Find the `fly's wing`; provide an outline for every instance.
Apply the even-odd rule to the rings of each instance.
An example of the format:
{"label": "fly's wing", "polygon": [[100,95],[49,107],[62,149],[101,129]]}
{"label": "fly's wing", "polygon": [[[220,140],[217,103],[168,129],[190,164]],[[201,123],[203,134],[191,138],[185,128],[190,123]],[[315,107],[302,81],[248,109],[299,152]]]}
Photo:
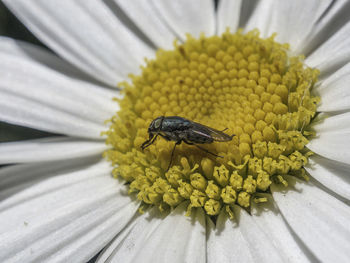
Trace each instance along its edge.
{"label": "fly's wing", "polygon": [[213,141],[223,142],[227,141],[231,141],[234,135],[231,136],[223,132],[207,126],[203,125],[199,123],[193,122],[192,132],[200,134],[206,137],[210,137],[212,140]]}

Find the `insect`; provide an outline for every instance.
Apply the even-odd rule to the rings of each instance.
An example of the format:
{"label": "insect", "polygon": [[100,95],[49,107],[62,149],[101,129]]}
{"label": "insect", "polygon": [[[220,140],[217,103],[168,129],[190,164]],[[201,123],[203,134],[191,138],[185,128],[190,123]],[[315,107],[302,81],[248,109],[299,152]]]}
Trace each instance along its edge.
{"label": "insect", "polygon": [[153,144],[158,136],[162,137],[168,141],[175,141],[174,147],[172,151],[169,165],[166,171],[168,171],[171,165],[174,153],[176,146],[183,142],[190,145],[193,145],[202,150],[214,156],[218,157],[222,157],[203,148],[196,144],[207,144],[212,143],[216,141],[221,142],[231,141],[234,135],[229,135],[223,132],[228,128],[221,131],[203,125],[178,116],[171,116],[167,117],[161,116],[153,120],[149,126],[148,131],[149,139],[144,142],[141,146],[142,151],[149,146]]}

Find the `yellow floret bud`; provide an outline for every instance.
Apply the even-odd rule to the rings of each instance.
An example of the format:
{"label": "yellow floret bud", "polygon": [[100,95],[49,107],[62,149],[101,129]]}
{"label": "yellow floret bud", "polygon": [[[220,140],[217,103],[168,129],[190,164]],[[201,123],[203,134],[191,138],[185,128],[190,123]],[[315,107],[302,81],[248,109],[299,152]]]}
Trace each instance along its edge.
{"label": "yellow floret bud", "polygon": [[138,199],[139,199],[148,204],[155,204],[159,203],[160,200],[161,202],[162,195],[157,193],[154,189],[153,187],[146,187],[137,195]]}
{"label": "yellow floret bud", "polygon": [[267,155],[268,147],[267,149],[267,144],[264,140],[264,142],[258,142],[253,145],[253,151],[255,157],[256,155],[256,157],[261,159]]}
{"label": "yellow floret bud", "polygon": [[204,208],[208,215],[218,215],[220,211],[221,207],[221,203],[218,201],[213,199],[209,199],[209,200],[205,202]]}
{"label": "yellow floret bud", "polygon": [[270,174],[262,170],[261,169],[258,173],[257,180],[257,187],[259,190],[266,191],[271,184],[273,182],[270,179]]}
{"label": "yellow floret bud", "polygon": [[206,194],[202,192],[195,189],[190,197],[191,205],[193,207],[203,207],[207,198]]}
{"label": "yellow floret bud", "polygon": [[163,201],[173,207],[181,203],[183,200],[182,196],[180,195],[178,191],[177,192],[174,188],[170,188],[163,196]]}
{"label": "yellow floret bud", "polygon": [[185,199],[189,199],[193,191],[193,189],[192,185],[188,183],[181,180],[178,181],[178,182],[180,186],[178,187],[178,191],[182,197],[187,198]]}
{"label": "yellow floret bud", "polygon": [[296,151],[290,155],[289,158],[291,162],[290,163],[291,169],[294,170],[300,170],[303,166],[307,164],[307,158],[302,154],[298,151]]}
{"label": "yellow floret bud", "polygon": [[232,186],[229,185],[222,189],[221,197],[224,203],[229,204],[233,204],[236,200],[237,195],[235,190],[234,190]]}
{"label": "yellow floret bud", "polygon": [[173,187],[178,187],[178,181],[184,179],[184,176],[179,166],[173,166],[165,175],[165,176],[169,182],[170,182]]}
{"label": "yellow floret bud", "polygon": [[238,200],[237,200],[239,205],[243,207],[249,207],[250,205],[250,194],[249,194],[245,192],[240,192],[238,195]]}
{"label": "yellow floret bud", "polygon": [[233,188],[236,191],[240,191],[242,188],[243,181],[243,177],[238,174],[237,171],[235,171],[231,174],[230,179],[230,184]]}
{"label": "yellow floret bud", "polygon": [[229,178],[229,170],[223,165],[219,166],[221,167],[214,167],[214,169],[213,176],[216,182],[223,187],[224,186],[228,184]]}
{"label": "yellow floret bud", "polygon": [[262,168],[262,159],[260,159],[256,157],[252,158],[251,158],[248,163],[248,173],[252,175],[256,176],[258,173]]}
{"label": "yellow floret bud", "polygon": [[157,178],[155,182],[154,182],[152,186],[155,192],[161,194],[163,194],[168,191],[171,187],[171,186],[168,182],[167,180],[161,178]]}
{"label": "yellow floret bud", "polygon": [[195,188],[199,190],[204,192],[207,186],[207,180],[199,173],[193,173],[195,174],[191,174],[190,178],[191,182],[191,185]]}
{"label": "yellow floret bud", "polygon": [[220,187],[215,184],[214,181],[210,180],[208,183],[208,185],[205,191],[205,192],[209,198],[216,199],[217,201],[220,197],[221,190]]}
{"label": "yellow floret bud", "polygon": [[256,189],[257,183],[255,179],[250,175],[244,180],[243,186],[243,190],[244,190],[248,193],[254,193]]}

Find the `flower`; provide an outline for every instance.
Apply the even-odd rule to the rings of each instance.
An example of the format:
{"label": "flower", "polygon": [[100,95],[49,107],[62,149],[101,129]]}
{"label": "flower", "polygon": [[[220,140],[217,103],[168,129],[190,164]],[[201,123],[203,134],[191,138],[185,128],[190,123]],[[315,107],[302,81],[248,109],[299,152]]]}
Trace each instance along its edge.
{"label": "flower", "polygon": [[[216,12],[212,1],[191,2],[187,1],[103,1],[85,1],[81,3],[70,1],[4,1],[33,33],[64,60],[40,48],[14,40],[0,38],[0,67],[3,73],[0,80],[0,120],[68,136],[2,144],[0,151],[0,161],[4,164],[17,164],[0,169],[1,180],[0,227],[1,231],[0,258],[3,262],[44,261],[62,261],[85,262],[102,250],[99,261],[115,260],[124,262],[165,261],[183,262],[270,261],[282,262],[337,261],[344,262],[349,258],[350,214],[348,203],[350,195],[347,175],[349,166],[349,91],[346,87],[350,68],[348,4],[340,1],[261,1],[256,4],[246,1],[220,1]],[[305,64],[321,71],[315,90],[321,98],[320,116],[329,115],[314,126],[317,136],[306,146],[316,154],[310,158],[311,165],[305,166],[311,177],[310,183],[295,179],[288,182],[291,188],[287,193],[275,184],[271,186],[272,198],[268,195],[269,202],[257,205],[253,201],[251,216],[239,207],[239,227],[223,213],[219,214],[214,224],[202,209],[193,210],[190,217],[184,217],[185,203],[180,204],[167,216],[154,209],[140,215],[137,211],[140,204],[126,195],[127,189],[121,182],[110,177],[111,165],[100,157],[106,147],[99,133],[108,128],[102,123],[116,112],[116,104],[111,100],[117,93],[110,88],[126,79],[128,73],[138,74],[144,57],[153,58],[155,48],[171,48],[174,37],[184,41],[187,31],[197,38],[202,31],[207,35],[224,32],[228,25],[233,32],[240,26],[247,32],[257,27],[264,38],[276,32],[276,41],[289,43],[293,55],[306,54]]]}

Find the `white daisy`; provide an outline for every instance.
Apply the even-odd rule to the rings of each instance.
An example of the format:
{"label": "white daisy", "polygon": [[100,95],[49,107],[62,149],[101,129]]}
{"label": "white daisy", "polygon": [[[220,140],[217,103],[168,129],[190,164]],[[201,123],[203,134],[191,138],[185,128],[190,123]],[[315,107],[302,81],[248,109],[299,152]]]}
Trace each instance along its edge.
{"label": "white daisy", "polygon": [[[221,0],[216,11],[212,1],[102,1],[4,0],[5,4],[35,35],[61,58],[39,47],[4,37],[0,37],[0,120],[66,136],[2,144],[0,148],[0,164],[15,164],[0,169],[0,262],[86,262],[103,249],[97,262],[259,262],[347,262],[350,257],[349,161],[350,91],[347,86],[350,74],[350,27],[349,16],[350,4],[346,1],[271,1],[239,1]],[[118,104],[111,100],[119,94],[111,88],[127,78],[128,73],[140,74],[140,65],[144,65],[144,57],[154,58],[157,48],[171,49],[174,39],[178,38],[180,44],[186,41],[186,32],[197,38],[202,31],[208,36],[224,33],[228,26],[234,33],[240,26],[247,32],[257,27],[263,39],[276,32],[278,42],[289,43],[292,55],[306,54],[305,64],[321,71],[315,91],[322,99],[318,111],[329,115],[313,126],[317,135],[306,147],[316,153],[305,168],[311,175],[310,182],[282,177],[281,182],[287,179],[290,185],[288,193],[276,183],[271,185],[271,195],[263,195],[270,201],[262,204],[251,203],[251,215],[237,206],[233,207],[237,220],[228,220],[226,212],[220,212],[214,225],[208,214],[208,209],[193,209],[190,217],[182,216],[189,203],[180,203],[168,216],[154,208],[141,215],[137,211],[141,203],[127,195],[128,189],[121,181],[111,178],[112,166],[100,156],[107,149],[100,133],[109,129],[103,122],[115,113]],[[158,140],[159,145],[166,142]]]}

